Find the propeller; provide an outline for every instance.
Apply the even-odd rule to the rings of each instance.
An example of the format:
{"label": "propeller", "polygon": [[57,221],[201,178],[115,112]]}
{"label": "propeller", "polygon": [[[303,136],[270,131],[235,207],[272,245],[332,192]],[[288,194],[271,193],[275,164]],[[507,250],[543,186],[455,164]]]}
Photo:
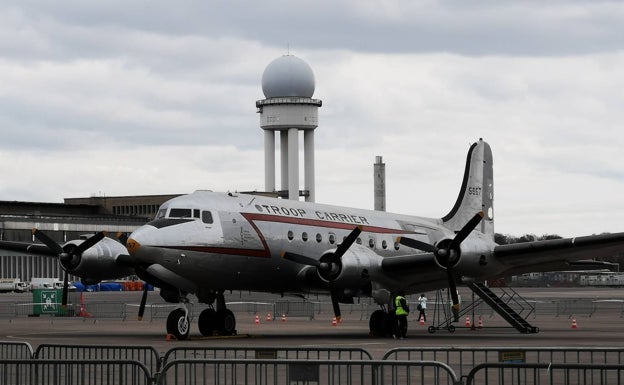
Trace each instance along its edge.
{"label": "propeller", "polygon": [[400,237],[397,240],[400,244],[423,251],[433,253],[440,264],[445,267],[447,273],[450,293],[453,304],[453,310],[456,315],[459,309],[459,299],[456,286],[455,279],[451,266],[460,257],[460,244],[465,240],[481,221],[484,215],[483,210],[474,215],[456,234],[452,240],[443,240],[436,245],[432,245],[415,239]]}
{"label": "propeller", "polygon": [[102,231],[85,240],[77,246],[73,244],[67,244],[63,247],[43,232],[33,227],[32,232],[33,236],[53,251],[58,254],[59,261],[64,270],[64,274],[62,296],[62,306],[66,308],[68,300],[68,270],[72,269],[78,266],[83,252],[92,247],[104,238],[107,234],[107,232]]}
{"label": "propeller", "polygon": [[351,231],[347,237],[338,246],[334,252],[323,255],[320,260],[299,254],[290,252],[282,252],[282,258],[297,263],[316,267],[320,276],[324,278],[328,281],[334,314],[338,322],[340,322],[341,316],[339,301],[339,290],[335,289],[333,283],[334,279],[338,276],[342,268],[341,263],[341,258],[348,250],[357,239],[362,231],[362,226],[358,226]]}
{"label": "propeller", "polygon": [[139,309],[138,315],[138,319],[140,322],[143,318],[144,313],[145,309],[148,292],[148,283],[144,282],[143,288],[143,292]]}

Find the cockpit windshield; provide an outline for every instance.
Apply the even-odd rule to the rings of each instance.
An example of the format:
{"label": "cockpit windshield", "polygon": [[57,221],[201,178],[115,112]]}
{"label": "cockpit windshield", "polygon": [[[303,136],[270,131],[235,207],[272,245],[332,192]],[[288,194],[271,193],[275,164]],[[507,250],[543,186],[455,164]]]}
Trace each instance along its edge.
{"label": "cockpit windshield", "polygon": [[176,208],[172,208],[169,212],[168,218],[191,218],[193,217],[192,213],[193,209]]}
{"label": "cockpit windshield", "polygon": [[160,208],[157,213],[155,219],[161,219],[165,217],[166,215],[167,209],[166,207],[164,208]]}

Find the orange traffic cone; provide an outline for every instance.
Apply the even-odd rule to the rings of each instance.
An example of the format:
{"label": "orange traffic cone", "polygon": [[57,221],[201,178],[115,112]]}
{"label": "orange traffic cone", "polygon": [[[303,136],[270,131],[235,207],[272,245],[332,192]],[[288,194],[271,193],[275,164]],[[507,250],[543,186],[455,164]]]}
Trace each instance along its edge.
{"label": "orange traffic cone", "polygon": [[80,310],[78,314],[79,317],[90,318],[94,317],[90,313],[86,311],[84,299],[84,293],[81,293],[80,300]]}
{"label": "orange traffic cone", "polygon": [[332,320],[332,326],[337,326],[337,318],[334,316]]}
{"label": "orange traffic cone", "polygon": [[421,314],[420,321],[420,325],[425,325],[425,321],[423,316]]}
{"label": "orange traffic cone", "polygon": [[282,315],[281,322],[285,323],[286,321],[286,316],[284,312]]}
{"label": "orange traffic cone", "polygon": [[571,328],[573,329],[577,329],[577,322],[575,317],[574,319],[573,317],[572,322]]}
{"label": "orange traffic cone", "polygon": [[466,327],[470,327],[471,325],[470,317],[468,316],[466,316],[465,325]]}
{"label": "orange traffic cone", "polygon": [[259,316],[256,314],[255,319],[255,324],[258,325],[260,324]]}
{"label": "orange traffic cone", "polygon": [[272,321],[271,313],[267,313],[267,316],[266,321]]}
{"label": "orange traffic cone", "polygon": [[176,338],[174,334],[168,333],[166,336],[166,340],[169,341],[176,340]]}
{"label": "orange traffic cone", "polygon": [[479,316],[478,321],[478,327],[479,329],[483,328],[483,323],[482,318],[483,317]]}

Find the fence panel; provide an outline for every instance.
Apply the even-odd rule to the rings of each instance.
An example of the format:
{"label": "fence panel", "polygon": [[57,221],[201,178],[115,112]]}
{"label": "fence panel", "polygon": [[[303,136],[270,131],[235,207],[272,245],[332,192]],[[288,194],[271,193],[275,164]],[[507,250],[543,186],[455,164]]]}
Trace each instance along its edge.
{"label": "fence panel", "polygon": [[624,380],[624,366],[620,365],[591,364],[567,364],[533,363],[526,364],[520,363],[489,363],[476,366],[466,377],[466,385],[478,384],[499,385],[529,385],[554,384],[577,385],[612,384],[622,384]]}
{"label": "fence panel", "polygon": [[330,361],[274,360],[236,360],[224,359],[222,360],[174,360],[165,365],[158,379],[158,384],[174,385],[183,384],[239,384],[243,385],[270,384],[311,383],[322,385],[329,384],[352,385],[385,384],[404,384],[408,385],[423,384],[459,384],[458,378],[448,365],[437,362],[377,361],[358,361],[334,360]]}
{"label": "fence panel", "polygon": [[160,370],[161,364],[161,360],[157,351],[152,346],[84,345],[44,344],[42,344],[37,347],[33,357],[37,359],[66,360],[76,361],[77,360],[113,360],[136,361],[141,363],[147,367],[151,373],[155,373]]}
{"label": "fence panel", "polygon": [[488,363],[525,363],[530,362],[539,363],[574,364],[615,364],[620,365],[624,364],[624,348],[572,348],[568,347],[524,348],[492,347],[477,348],[468,347],[464,348],[396,348],[389,351],[384,355],[383,360],[425,360],[447,362],[460,377],[465,375],[477,365]]}
{"label": "fence panel", "polygon": [[72,385],[76,384],[87,385],[148,385],[152,383],[152,377],[148,370],[142,363],[134,361],[104,360],[91,361],[85,360],[70,361],[56,360],[43,360],[34,359],[30,360],[0,360],[0,384],[12,384],[47,385],[49,384],[62,385]]}
{"label": "fence panel", "polygon": [[168,350],[163,358],[163,365],[174,360],[187,359],[268,359],[291,360],[372,360],[372,355],[366,350],[359,348],[319,348],[273,347],[228,347],[178,347]]}
{"label": "fence panel", "polygon": [[25,342],[0,341],[0,359],[16,359],[20,360],[31,359],[34,355],[32,347],[29,343]]}

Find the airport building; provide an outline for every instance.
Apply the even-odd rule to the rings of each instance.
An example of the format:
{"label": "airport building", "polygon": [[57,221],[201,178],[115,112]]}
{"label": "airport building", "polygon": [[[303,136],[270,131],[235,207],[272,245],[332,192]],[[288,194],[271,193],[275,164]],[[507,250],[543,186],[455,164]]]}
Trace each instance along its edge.
{"label": "airport building", "polygon": [[[118,232],[129,233],[153,218],[162,203],[181,194],[173,195],[126,196],[116,197],[66,198],[63,203],[42,203],[11,201],[0,201],[0,240],[23,242],[37,242],[32,234],[33,227],[43,231],[51,238],[61,244],[73,239],[89,236],[100,231],[107,231],[113,238]],[[18,278],[24,281],[30,281],[33,277],[56,278],[62,279],[64,273],[56,258],[42,257],[0,250],[0,278]]]}

